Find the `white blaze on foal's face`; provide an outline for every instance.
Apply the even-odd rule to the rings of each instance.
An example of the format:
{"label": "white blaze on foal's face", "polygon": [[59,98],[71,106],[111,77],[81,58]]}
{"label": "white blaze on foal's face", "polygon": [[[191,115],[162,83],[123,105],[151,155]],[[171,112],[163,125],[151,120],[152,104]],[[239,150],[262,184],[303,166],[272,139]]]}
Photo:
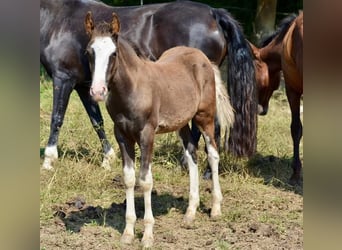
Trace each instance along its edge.
{"label": "white blaze on foal's face", "polygon": [[92,88],[96,88],[98,86],[100,89],[103,85],[106,86],[106,81],[105,83],[107,68],[108,70],[108,65],[110,56],[116,51],[116,47],[111,38],[109,37],[96,37],[93,42],[91,46],[94,52],[95,62],[94,67],[95,67],[94,71]]}

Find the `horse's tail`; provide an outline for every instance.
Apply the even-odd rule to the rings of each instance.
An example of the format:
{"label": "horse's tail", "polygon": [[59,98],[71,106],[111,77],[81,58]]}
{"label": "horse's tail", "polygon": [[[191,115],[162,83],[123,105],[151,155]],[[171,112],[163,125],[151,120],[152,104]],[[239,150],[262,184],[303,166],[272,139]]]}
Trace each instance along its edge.
{"label": "horse's tail", "polygon": [[236,20],[235,21],[225,9],[213,9],[214,16],[222,31],[227,42],[228,51],[227,52],[228,56],[227,60],[228,70],[228,90],[235,113],[235,121],[234,126],[230,129],[229,142],[229,151],[238,156],[252,156],[256,151],[257,140],[256,136],[257,132],[257,106],[256,85],[254,65],[250,48],[243,34],[242,29]]}
{"label": "horse's tail", "polygon": [[221,132],[226,130],[225,129],[229,127],[233,127],[234,119],[234,112],[232,107],[230,103],[230,99],[227,91],[224,85],[222,80],[220,71],[218,67],[212,63],[212,67],[214,71],[215,77],[216,99],[216,113],[218,121],[221,127]]}

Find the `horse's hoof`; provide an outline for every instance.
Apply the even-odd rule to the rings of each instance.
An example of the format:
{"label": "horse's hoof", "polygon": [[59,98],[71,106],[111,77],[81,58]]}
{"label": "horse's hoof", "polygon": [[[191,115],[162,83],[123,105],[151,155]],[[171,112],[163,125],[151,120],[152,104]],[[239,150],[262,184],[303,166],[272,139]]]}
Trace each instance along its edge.
{"label": "horse's hoof", "polygon": [[211,180],[212,176],[211,170],[210,169],[206,169],[204,173],[202,178],[205,180]]}
{"label": "horse's hoof", "polygon": [[295,176],[292,176],[289,181],[289,183],[288,181],[289,185],[294,186],[301,186],[302,184],[302,180],[299,178]]}
{"label": "horse's hoof", "polygon": [[134,235],[128,234],[124,234],[122,235],[120,240],[122,244],[126,244],[129,245],[133,243],[134,239]]}
{"label": "horse's hoof", "polygon": [[105,169],[106,170],[111,170],[111,164],[115,158],[115,153],[113,149],[111,148],[104,156],[103,161],[101,165],[101,167]]}
{"label": "horse's hoof", "polygon": [[55,169],[53,168],[51,159],[45,158],[42,166],[43,169],[52,171],[53,170]]}
{"label": "horse's hoof", "polygon": [[143,249],[147,249],[152,247],[153,246],[153,242],[154,242],[153,236],[146,237],[144,236],[141,241],[141,242]]}

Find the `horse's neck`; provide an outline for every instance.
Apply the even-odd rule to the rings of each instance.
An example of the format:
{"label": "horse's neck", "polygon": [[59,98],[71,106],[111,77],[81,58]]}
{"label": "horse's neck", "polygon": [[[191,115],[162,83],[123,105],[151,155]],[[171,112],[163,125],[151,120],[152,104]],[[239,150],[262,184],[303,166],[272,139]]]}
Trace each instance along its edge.
{"label": "horse's neck", "polygon": [[266,46],[260,49],[260,58],[265,62],[266,62],[270,70],[275,71],[280,71],[281,69],[281,59],[282,47],[282,43],[280,42],[276,42],[276,39],[272,39],[274,40]]}

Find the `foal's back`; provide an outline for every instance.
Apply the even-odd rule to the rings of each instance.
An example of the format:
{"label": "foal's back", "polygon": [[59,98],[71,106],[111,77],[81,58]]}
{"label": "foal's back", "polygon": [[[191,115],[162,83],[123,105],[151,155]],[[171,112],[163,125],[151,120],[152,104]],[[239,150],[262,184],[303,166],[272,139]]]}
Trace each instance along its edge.
{"label": "foal's back", "polygon": [[[179,114],[183,117],[181,123],[187,123],[196,113],[206,111],[209,117],[215,115],[215,76],[210,60],[199,50],[194,48],[179,46],[168,50],[164,52],[158,61],[153,63],[155,71],[154,79],[157,81],[153,83],[159,86],[160,92],[158,97],[160,101],[159,116],[160,123],[173,124],[175,128],[181,125],[177,123]],[[187,118],[183,119],[185,115]]]}

